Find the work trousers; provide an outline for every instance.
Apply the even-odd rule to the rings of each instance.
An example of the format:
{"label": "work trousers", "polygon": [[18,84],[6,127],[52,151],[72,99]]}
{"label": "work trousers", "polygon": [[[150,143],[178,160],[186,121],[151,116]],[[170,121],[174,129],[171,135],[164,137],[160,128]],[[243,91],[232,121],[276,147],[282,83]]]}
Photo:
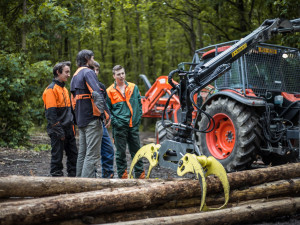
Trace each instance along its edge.
{"label": "work trousers", "polygon": [[63,176],[63,163],[62,163],[64,151],[65,151],[67,158],[66,164],[67,166],[67,170],[68,176],[73,177],[75,177],[76,173],[76,168],[77,156],[78,152],[77,150],[76,141],[74,133],[74,129],[73,125],[71,125],[66,128],[64,128],[65,138],[65,140],[61,140],[57,135],[58,134],[52,133],[50,134],[51,146],[52,147],[51,152],[50,174],[53,176]]}
{"label": "work trousers", "polygon": [[[128,127],[122,126],[124,127],[113,127],[113,134],[114,142],[116,149],[116,161],[118,177],[121,178],[127,168],[126,155],[126,151],[127,143],[131,157],[131,159],[133,159],[136,153],[140,148],[139,128],[138,126],[134,127]],[[139,160],[137,164],[136,164],[134,168],[135,178],[139,178],[141,174],[144,170],[143,168],[143,164],[142,160]]]}
{"label": "work trousers", "polygon": [[103,132],[102,122],[98,119],[92,121],[85,127],[79,128],[79,149],[77,162],[76,175],[78,177],[83,177],[96,178],[97,166],[100,161],[100,154],[99,149],[101,148],[101,144]]}
{"label": "work trousers", "polygon": [[104,122],[103,125],[103,133],[101,147],[101,158],[102,174],[102,178],[112,178],[114,174],[113,164],[114,160],[114,150],[113,145],[110,138],[109,134],[106,127],[105,126]]}

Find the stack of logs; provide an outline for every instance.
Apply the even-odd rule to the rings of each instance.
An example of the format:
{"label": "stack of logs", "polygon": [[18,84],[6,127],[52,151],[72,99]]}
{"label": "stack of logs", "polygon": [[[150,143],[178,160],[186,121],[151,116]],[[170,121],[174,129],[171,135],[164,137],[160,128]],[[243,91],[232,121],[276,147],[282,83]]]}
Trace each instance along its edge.
{"label": "stack of logs", "polygon": [[[191,224],[229,224],[264,221],[275,216],[283,216],[300,213],[300,163],[231,173],[228,176],[231,191],[229,203],[225,209],[205,212],[199,212],[201,193],[198,180],[186,179],[163,180],[159,179],[137,180],[103,179],[35,177],[10,176],[0,178],[0,224],[91,224],[111,223],[118,224],[180,224],[184,223]],[[209,207],[222,205],[224,200],[222,185],[217,178],[210,176],[207,180],[207,195],[206,202]]]}

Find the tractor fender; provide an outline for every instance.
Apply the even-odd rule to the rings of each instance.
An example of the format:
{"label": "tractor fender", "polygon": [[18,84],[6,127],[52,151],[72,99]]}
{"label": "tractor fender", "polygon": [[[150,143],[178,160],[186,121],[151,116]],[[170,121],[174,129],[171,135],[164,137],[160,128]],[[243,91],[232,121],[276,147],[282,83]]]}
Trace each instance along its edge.
{"label": "tractor fender", "polygon": [[208,97],[201,107],[201,109],[205,109],[206,105],[210,104],[212,100],[216,99],[221,96],[225,96],[231,99],[235,100],[240,103],[246,105],[253,107],[264,107],[265,105],[265,100],[256,98],[250,98],[242,95],[238,93],[236,93],[229,91],[220,91],[216,93],[215,93]]}

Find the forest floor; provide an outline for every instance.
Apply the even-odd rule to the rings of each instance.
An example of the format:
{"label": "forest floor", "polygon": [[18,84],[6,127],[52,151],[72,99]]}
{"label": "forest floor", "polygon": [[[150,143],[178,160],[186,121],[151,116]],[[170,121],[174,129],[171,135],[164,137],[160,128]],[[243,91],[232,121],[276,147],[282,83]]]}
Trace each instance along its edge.
{"label": "forest floor", "polygon": [[[46,133],[38,133],[31,136],[30,142],[33,147],[26,149],[22,149],[0,148],[0,183],[1,181],[1,176],[19,175],[26,176],[50,176],[50,159],[51,157],[50,150],[39,150],[41,151],[34,150],[35,147],[45,145],[43,146],[50,145],[50,139]],[[272,218],[272,221],[262,221],[259,223],[255,223],[255,225],[276,225],[274,224],[282,225],[295,224],[300,225],[300,213],[291,217],[290,216],[278,218]],[[152,169],[151,178],[166,178],[177,177],[176,173],[172,171],[162,168],[157,167]],[[141,145],[143,145],[155,142],[154,132],[141,132],[140,135]],[[260,163],[256,164],[253,164],[252,168],[265,167]],[[129,169],[131,161],[129,153],[127,153],[128,169]],[[116,169],[116,165],[114,165],[115,173],[114,179],[117,179]],[[101,170],[100,165],[98,169],[101,177]],[[64,156],[63,162],[65,167],[65,161],[66,157]],[[144,161],[145,166],[147,169],[147,161]],[[64,167],[64,172],[66,175],[66,171]],[[254,225],[253,223],[250,224]]]}

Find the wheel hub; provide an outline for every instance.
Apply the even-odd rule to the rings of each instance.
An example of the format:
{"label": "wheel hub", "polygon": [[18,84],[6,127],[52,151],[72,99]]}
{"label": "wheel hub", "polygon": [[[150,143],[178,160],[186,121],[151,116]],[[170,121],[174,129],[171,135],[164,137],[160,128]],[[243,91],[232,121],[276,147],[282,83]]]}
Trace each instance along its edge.
{"label": "wheel hub", "polygon": [[218,159],[224,159],[228,157],[231,153],[234,147],[235,141],[235,129],[234,124],[230,118],[225,114],[223,113],[218,113],[220,114],[215,114],[213,117],[215,121],[215,127],[213,131],[209,133],[206,134],[206,140],[209,150],[214,157]]}
{"label": "wheel hub", "polygon": [[226,140],[229,142],[232,142],[233,140],[233,132],[231,131],[227,131],[225,135],[226,136]]}

